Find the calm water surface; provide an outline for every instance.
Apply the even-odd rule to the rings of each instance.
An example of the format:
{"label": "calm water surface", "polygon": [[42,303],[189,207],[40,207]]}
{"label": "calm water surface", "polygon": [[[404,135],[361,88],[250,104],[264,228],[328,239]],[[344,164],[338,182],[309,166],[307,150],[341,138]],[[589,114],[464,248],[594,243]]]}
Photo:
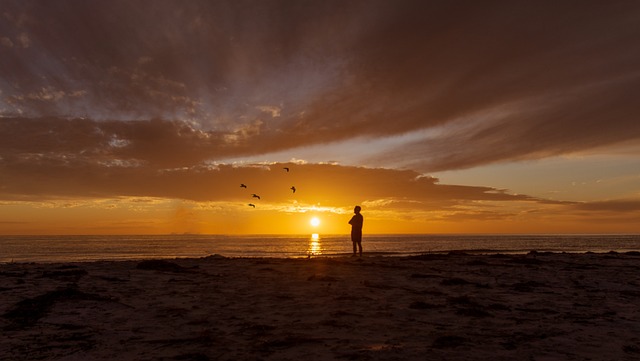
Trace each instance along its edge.
{"label": "calm water surface", "polygon": [[[56,262],[191,257],[204,257],[215,254],[231,257],[281,257],[334,256],[350,254],[352,249],[348,235],[332,236],[275,236],[271,235],[241,236],[206,235],[154,235],[150,236],[0,236],[0,263],[15,262]],[[461,250],[472,253],[526,253],[532,250],[559,252],[616,252],[640,251],[640,235],[371,235],[363,238],[364,254],[376,255],[397,256]]]}

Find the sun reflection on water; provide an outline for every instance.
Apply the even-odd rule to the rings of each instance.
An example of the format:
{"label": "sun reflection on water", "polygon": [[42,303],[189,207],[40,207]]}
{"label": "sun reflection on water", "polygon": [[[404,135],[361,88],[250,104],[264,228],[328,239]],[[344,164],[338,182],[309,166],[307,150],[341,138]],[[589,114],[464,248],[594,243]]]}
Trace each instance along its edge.
{"label": "sun reflection on water", "polygon": [[315,233],[313,234],[312,234],[310,239],[309,242],[308,253],[310,256],[313,255],[321,255],[323,250],[322,251],[322,246],[320,240],[319,234]]}

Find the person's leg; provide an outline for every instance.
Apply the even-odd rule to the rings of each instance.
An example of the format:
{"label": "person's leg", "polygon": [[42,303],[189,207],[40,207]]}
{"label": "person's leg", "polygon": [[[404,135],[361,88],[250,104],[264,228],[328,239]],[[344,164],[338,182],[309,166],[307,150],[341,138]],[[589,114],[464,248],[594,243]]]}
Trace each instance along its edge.
{"label": "person's leg", "polygon": [[356,234],[355,233],[353,238],[354,244],[354,255],[356,252],[356,244],[357,244],[359,252],[359,255],[362,256],[362,243],[361,245],[362,237],[362,233],[358,232]]}

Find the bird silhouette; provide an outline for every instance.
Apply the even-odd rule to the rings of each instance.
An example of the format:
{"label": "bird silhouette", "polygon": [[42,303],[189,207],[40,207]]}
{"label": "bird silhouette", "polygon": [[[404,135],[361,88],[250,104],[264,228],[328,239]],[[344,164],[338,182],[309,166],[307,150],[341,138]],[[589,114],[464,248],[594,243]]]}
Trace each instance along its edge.
{"label": "bird silhouette", "polygon": [[246,188],[248,187],[244,184],[240,184],[240,187],[242,188]]}
{"label": "bird silhouette", "polygon": [[294,194],[296,191],[296,190],[295,186],[293,186],[290,188],[293,192]]}
{"label": "bird silhouette", "polygon": [[247,205],[250,206],[254,208],[257,207],[255,205],[250,203],[250,204]]}
{"label": "bird silhouette", "polygon": [[252,197],[254,198],[261,199],[259,198],[261,197],[256,194],[252,194]]}
{"label": "bird silhouette", "polygon": [[287,167],[282,168],[287,172],[288,172],[291,170]]}

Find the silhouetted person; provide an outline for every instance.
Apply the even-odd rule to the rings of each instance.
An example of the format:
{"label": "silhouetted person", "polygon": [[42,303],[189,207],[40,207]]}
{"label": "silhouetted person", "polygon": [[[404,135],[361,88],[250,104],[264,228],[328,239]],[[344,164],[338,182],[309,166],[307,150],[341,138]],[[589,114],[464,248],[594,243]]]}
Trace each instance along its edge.
{"label": "silhouetted person", "polygon": [[354,208],[354,215],[348,223],[352,226],[351,233],[351,238],[353,245],[353,255],[355,256],[358,247],[360,257],[362,254],[362,243],[361,245],[362,238],[363,216],[360,214],[361,208],[359,205]]}

